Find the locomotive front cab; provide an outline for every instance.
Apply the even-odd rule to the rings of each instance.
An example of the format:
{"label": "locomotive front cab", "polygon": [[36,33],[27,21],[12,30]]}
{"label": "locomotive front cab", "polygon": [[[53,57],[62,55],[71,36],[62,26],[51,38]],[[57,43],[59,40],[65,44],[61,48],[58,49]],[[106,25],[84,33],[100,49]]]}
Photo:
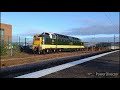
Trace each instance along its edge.
{"label": "locomotive front cab", "polygon": [[39,49],[41,47],[42,43],[42,36],[38,35],[35,35],[33,41],[33,45],[32,49],[35,51]]}

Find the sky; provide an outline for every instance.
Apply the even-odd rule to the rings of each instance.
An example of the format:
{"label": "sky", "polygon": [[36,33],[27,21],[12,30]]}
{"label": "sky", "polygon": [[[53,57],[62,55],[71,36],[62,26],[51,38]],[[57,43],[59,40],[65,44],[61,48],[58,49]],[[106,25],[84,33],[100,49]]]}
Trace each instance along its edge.
{"label": "sky", "polygon": [[116,39],[116,41],[118,41],[119,31],[119,12],[1,12],[1,23],[11,24],[12,26],[12,34],[13,36],[17,36],[34,37],[32,36],[36,34],[40,34],[43,32],[53,32],[70,36],[78,37],[84,41],[91,41],[94,36],[96,39],[96,41],[100,41],[102,37],[102,41],[113,41],[113,37],[115,33]]}

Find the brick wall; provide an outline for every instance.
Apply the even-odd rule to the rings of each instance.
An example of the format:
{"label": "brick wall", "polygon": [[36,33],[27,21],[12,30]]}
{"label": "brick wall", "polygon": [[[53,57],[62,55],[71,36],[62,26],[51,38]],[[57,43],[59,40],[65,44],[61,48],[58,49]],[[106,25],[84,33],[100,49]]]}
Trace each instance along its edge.
{"label": "brick wall", "polygon": [[8,24],[6,24],[0,23],[0,29],[4,29],[4,38],[3,38],[5,42],[9,42],[7,41],[12,42],[12,25]]}

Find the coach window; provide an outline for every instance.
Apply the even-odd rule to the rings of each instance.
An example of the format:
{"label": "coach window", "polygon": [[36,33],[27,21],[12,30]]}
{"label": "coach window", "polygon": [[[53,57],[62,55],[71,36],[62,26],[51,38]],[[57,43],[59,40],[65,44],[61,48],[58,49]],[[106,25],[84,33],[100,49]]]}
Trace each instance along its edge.
{"label": "coach window", "polygon": [[35,40],[39,41],[41,39],[39,38],[35,38]]}
{"label": "coach window", "polygon": [[52,33],[52,38],[55,39],[57,37],[53,34]]}
{"label": "coach window", "polygon": [[83,45],[83,41],[81,44]]}

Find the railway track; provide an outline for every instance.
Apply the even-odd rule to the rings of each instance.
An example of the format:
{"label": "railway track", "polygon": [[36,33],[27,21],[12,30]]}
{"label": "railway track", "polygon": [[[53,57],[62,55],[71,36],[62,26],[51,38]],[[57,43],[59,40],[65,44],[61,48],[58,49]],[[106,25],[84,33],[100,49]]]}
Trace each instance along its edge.
{"label": "railway track", "polygon": [[7,59],[2,59],[1,61],[2,67],[10,67],[14,66],[19,65],[30,63],[41,61],[52,59],[60,58],[72,56],[84,55],[85,54],[94,53],[92,52],[88,51],[90,52],[86,51],[88,52],[84,51],[79,51],[75,52],[65,52],[53,53],[41,55],[36,55],[38,54],[28,56],[28,55],[25,57],[26,56],[17,58],[11,57]]}
{"label": "railway track", "polygon": [[80,56],[76,56],[70,57],[59,59],[55,59],[47,61],[41,62],[32,63],[18,66],[10,67],[6,68],[2,68],[0,73],[0,77],[3,78],[11,78],[16,77],[21,75],[30,73],[41,70],[57,66],[57,65],[61,65],[67,63],[81,59],[82,59],[93,56],[107,52],[109,52],[112,50],[107,50],[109,51],[105,51],[89,54],[88,54]]}

